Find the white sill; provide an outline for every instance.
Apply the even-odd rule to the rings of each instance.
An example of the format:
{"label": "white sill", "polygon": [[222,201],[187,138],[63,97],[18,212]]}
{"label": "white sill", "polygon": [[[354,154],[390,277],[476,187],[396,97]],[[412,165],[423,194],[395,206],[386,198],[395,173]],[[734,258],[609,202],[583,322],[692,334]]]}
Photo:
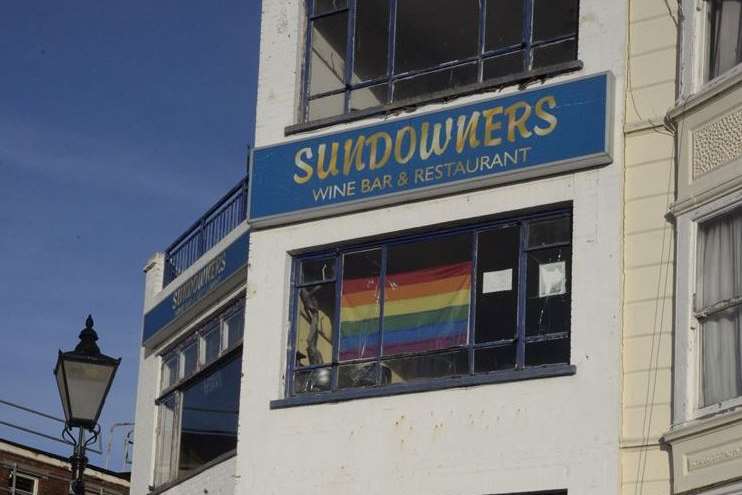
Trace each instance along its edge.
{"label": "white sill", "polygon": [[662,443],[671,443],[678,440],[700,434],[706,431],[715,429],[731,423],[742,422],[742,396],[710,406],[697,409],[695,418],[684,423],[673,425],[671,430],[662,437]]}
{"label": "white sill", "polygon": [[721,75],[705,83],[690,95],[680,98],[668,113],[668,117],[673,120],[677,120],[683,118],[683,116],[712,99],[742,83],[742,63],[738,65]]}

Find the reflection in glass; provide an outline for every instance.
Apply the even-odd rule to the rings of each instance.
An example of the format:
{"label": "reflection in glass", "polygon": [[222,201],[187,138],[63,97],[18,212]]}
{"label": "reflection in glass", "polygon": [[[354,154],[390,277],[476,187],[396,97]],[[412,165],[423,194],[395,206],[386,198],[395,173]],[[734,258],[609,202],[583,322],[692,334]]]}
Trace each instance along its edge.
{"label": "reflection in glass", "polygon": [[347,11],[321,18],[312,21],[312,32],[310,74],[310,94],[314,95],[343,88],[345,79],[345,64],[347,33]]}
{"label": "reflection in glass", "polygon": [[560,247],[528,252],[527,281],[526,335],[540,335],[552,333],[568,332],[570,325],[570,299],[571,247]]}
{"label": "reflection in glass", "polygon": [[467,343],[471,277],[471,233],[391,246],[388,250],[387,275],[384,294],[383,341],[384,355],[440,349]]}
{"label": "reflection in glass", "polygon": [[524,56],[525,52],[520,51],[491,58],[484,60],[483,73],[483,80],[488,80],[524,72]]}
{"label": "reflection in glass", "polygon": [[365,387],[376,385],[378,367],[376,363],[364,363],[360,364],[343,365],[338,368],[338,389]]}
{"label": "reflection in glass", "polygon": [[514,343],[501,347],[481,349],[475,351],[475,373],[481,373],[510,369],[514,369],[516,362],[516,345]]}
{"label": "reflection in glass", "polygon": [[442,63],[476,56],[478,52],[479,16],[479,0],[458,0],[454,2],[447,0],[398,0],[396,39],[396,67],[394,72],[398,74],[410,71],[434,67]]}
{"label": "reflection in glass", "polygon": [[176,463],[175,459],[177,440],[176,436],[177,428],[177,394],[171,394],[160,402],[157,409],[158,415],[158,427],[154,479],[155,486],[158,486],[175,478],[176,472],[175,473]]}
{"label": "reflection in glass", "polygon": [[505,339],[512,339],[516,335],[518,270],[520,228],[516,225],[480,232],[478,236],[477,290],[475,325],[475,343],[490,342]]}
{"label": "reflection in glass", "polygon": [[183,378],[186,378],[190,376],[196,371],[198,363],[198,342],[196,339],[195,341],[183,349],[182,353],[183,371]]}
{"label": "reflection in glass", "polygon": [[345,98],[345,92],[310,100],[307,116],[308,120],[317,120],[342,114],[344,112]]}
{"label": "reflection in glass", "polygon": [[535,42],[548,40],[564,36],[574,35],[577,31],[578,15],[578,0],[534,0],[533,29],[533,41]]}
{"label": "reflection in glass", "polygon": [[204,363],[208,364],[214,361],[218,357],[220,352],[221,339],[220,328],[217,326],[206,332],[203,337],[204,355]]}
{"label": "reflection in glass", "polygon": [[522,42],[523,18],[523,0],[487,0],[486,5],[485,42],[485,50],[495,50],[519,44]]}
{"label": "reflection in glass", "polygon": [[334,280],[335,276],[335,258],[323,258],[304,261],[301,265],[301,283],[306,284]]}
{"label": "reflection in glass", "polygon": [[345,8],[347,8],[347,0],[315,0],[314,15],[319,15],[324,13],[333,11]]}
{"label": "reflection in glass", "polygon": [[329,368],[320,368],[318,369],[305,370],[295,372],[293,385],[295,394],[298,394],[312,392],[318,392],[330,390],[331,384],[331,376],[332,370]]}
{"label": "reflection in glass", "polygon": [[300,288],[299,293],[296,318],[297,335],[296,348],[296,366],[298,367],[328,363],[332,361],[332,345],[333,323],[335,316],[336,303],[335,298],[335,283]]}
{"label": "reflection in glass", "polygon": [[478,70],[476,62],[466,65],[458,66],[410,78],[397,81],[394,88],[394,100],[399,101],[418,96],[430,94],[435,92],[447,90],[470,84],[476,83],[478,79]]}
{"label": "reflection in glass", "polygon": [[533,59],[532,68],[535,69],[557,64],[568,62],[576,59],[577,55],[577,41],[572,39],[533,48]]}
{"label": "reflection in glass", "polygon": [[162,370],[161,383],[161,390],[165,390],[176,383],[178,379],[178,358],[177,354],[169,358],[163,362]]}
{"label": "reflection in glass", "polygon": [[560,339],[558,340],[552,340],[530,343],[526,343],[525,352],[525,366],[536,366],[550,364],[568,364],[570,359],[570,343],[569,339]]}
{"label": "reflection in glass", "polygon": [[353,82],[358,82],[375,79],[387,74],[388,20],[389,0],[357,0],[357,6],[355,32],[354,65],[352,78]]}
{"label": "reflection in glass", "polygon": [[559,243],[568,243],[571,239],[571,226],[569,217],[559,217],[561,218],[550,219],[531,222],[529,225],[528,244],[530,248]]}
{"label": "reflection in glass", "polygon": [[350,102],[350,111],[358,111],[386,104],[388,101],[388,93],[389,87],[387,83],[372,86],[351,91]]}
{"label": "reflection in glass", "polygon": [[341,305],[339,351],[340,361],[372,357],[378,355],[379,345],[380,287],[379,281],[381,266],[381,249],[345,254],[343,261],[343,275]]}
{"label": "reflection in glass", "polygon": [[236,449],[239,406],[241,363],[241,354],[215,371],[202,377],[183,392],[179,468],[179,476],[186,474],[223,454]]}
{"label": "reflection in glass", "polygon": [[242,339],[244,331],[244,305],[241,308],[226,318],[225,325],[228,338],[228,348],[232,348],[239,343]]}
{"label": "reflection in glass", "polygon": [[415,356],[393,359],[382,360],[382,366],[388,369],[389,383],[402,383],[414,381],[420,379],[430,379],[464,375],[468,374],[468,350]]}

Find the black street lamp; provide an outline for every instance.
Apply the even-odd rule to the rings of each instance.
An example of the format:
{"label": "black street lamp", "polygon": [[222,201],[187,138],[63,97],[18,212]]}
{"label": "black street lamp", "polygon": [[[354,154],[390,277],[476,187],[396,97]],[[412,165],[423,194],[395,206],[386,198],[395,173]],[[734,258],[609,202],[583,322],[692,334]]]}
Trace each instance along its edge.
{"label": "black street lamp", "polygon": [[[71,494],[84,495],[84,472],[87,462],[85,455],[86,447],[95,442],[101,430],[97,423],[102,408],[121,359],[116,359],[102,354],[96,343],[98,337],[93,327],[93,318],[89,315],[86,320],[85,327],[79,335],[80,341],[74,350],[69,352],[59,351],[58,358],[54,371],[65,416],[65,429],[63,434],[71,441],[75,448],[74,454],[70,459],[72,474]],[[85,429],[93,434],[89,439],[85,440]],[[71,433],[74,427],[79,429],[77,438]]]}

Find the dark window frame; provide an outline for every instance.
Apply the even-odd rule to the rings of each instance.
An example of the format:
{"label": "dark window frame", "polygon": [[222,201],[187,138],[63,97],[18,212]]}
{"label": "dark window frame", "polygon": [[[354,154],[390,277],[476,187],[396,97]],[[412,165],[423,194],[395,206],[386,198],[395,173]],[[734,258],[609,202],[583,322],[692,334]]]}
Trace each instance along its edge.
{"label": "dark window frame", "polygon": [[[577,2],[577,21],[574,34],[562,35],[537,41],[533,40],[533,17],[535,0],[523,0],[523,30],[521,42],[494,49],[487,50],[485,37],[487,17],[487,0],[478,0],[480,14],[478,21],[478,54],[461,59],[448,61],[426,68],[407,71],[403,73],[395,73],[395,59],[398,0],[388,0],[388,32],[386,60],[386,75],[354,83],[352,79],[355,53],[357,0],[347,0],[347,6],[315,14],[314,7],[316,0],[305,0],[306,24],[304,55],[302,74],[300,106],[300,123],[286,128],[286,135],[319,128],[330,124],[354,120],[413,106],[421,103],[434,101],[543,78],[581,69],[583,64],[577,59],[579,47],[579,0]],[[345,12],[348,14],[344,66],[343,88],[311,94],[312,25],[313,21]],[[473,63],[477,64],[477,82],[446,90],[420,95],[402,100],[395,100],[393,96],[395,83],[444,70],[463,66]],[[534,49],[549,45],[554,45],[574,39],[575,47],[575,59],[567,62],[533,68]],[[526,71],[486,80],[483,75],[485,62],[494,58],[519,52],[524,51]],[[350,109],[352,91],[380,85],[387,85],[387,100],[385,104],[354,111]],[[309,120],[309,102],[322,98],[343,95],[343,111],[334,116]]]}
{"label": "dark window frame", "polygon": [[[284,393],[285,399],[271,402],[272,408],[390,395],[446,388],[570,374],[575,374],[575,367],[570,363],[526,365],[525,344],[550,340],[566,340],[571,347],[571,311],[566,326],[567,330],[562,332],[528,336],[526,332],[527,267],[529,252],[561,247],[573,247],[573,213],[571,207],[560,207],[542,211],[511,216],[446,228],[435,228],[422,232],[403,234],[296,255],[293,259],[290,301],[290,328],[287,349],[287,368]],[[342,260],[344,254],[381,247],[383,254],[392,246],[423,240],[447,237],[463,233],[472,233],[472,258],[470,300],[466,344],[447,348],[384,356],[381,351],[374,357],[339,361],[338,341],[340,329],[340,299],[342,292]],[[517,293],[517,325],[515,338],[477,343],[475,339],[477,286],[477,241],[479,233],[509,225],[519,225],[520,233],[518,252],[518,285],[513,288]],[[323,280],[321,284],[335,284],[336,310],[333,318],[332,357],[329,363],[297,367],[295,363],[296,353],[298,292],[302,287],[315,286],[317,282],[301,283],[299,270],[302,262],[330,257],[335,259],[335,274],[331,280]],[[468,350],[468,374],[417,380],[404,383],[384,384],[377,378],[376,385],[346,389],[337,389],[338,370],[341,365],[375,363],[380,376],[382,360],[403,357],[426,356],[462,350]],[[540,221],[567,217],[570,223],[569,241],[528,247],[528,225]],[[474,353],[478,350],[503,347],[516,345],[516,363],[514,368],[476,373]],[[293,393],[295,371],[329,368],[331,373],[331,388],[327,391]],[[572,252],[568,261],[569,270],[567,283],[570,298],[572,293]],[[379,286],[384,287],[385,259],[380,272]],[[383,304],[381,304],[379,318],[383,318]],[[379,336],[382,347],[383,329]]]}

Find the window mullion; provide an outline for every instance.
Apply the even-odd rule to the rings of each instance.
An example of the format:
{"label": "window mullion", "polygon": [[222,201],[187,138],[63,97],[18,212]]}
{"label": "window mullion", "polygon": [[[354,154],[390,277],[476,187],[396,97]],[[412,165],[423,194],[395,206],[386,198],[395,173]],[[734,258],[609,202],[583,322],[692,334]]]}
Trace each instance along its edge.
{"label": "window mullion", "polygon": [[332,340],[331,375],[331,390],[335,391],[337,389],[338,373],[338,366],[340,361],[339,350],[339,341],[342,307],[342,290],[343,276],[344,256],[340,254],[336,256],[335,269],[335,288],[335,315],[333,319]]}
{"label": "window mullion", "polygon": [[525,367],[525,328],[526,312],[527,290],[527,259],[528,253],[526,249],[528,241],[528,224],[524,222],[520,224],[520,239],[519,252],[518,275],[518,294],[516,320],[517,321],[516,336],[517,347],[516,348],[516,369],[521,369]]}
{"label": "window mullion", "polygon": [[293,387],[295,371],[296,344],[297,332],[297,313],[299,294],[298,282],[300,262],[296,259],[293,264],[292,277],[293,293],[289,310],[290,326],[287,359],[288,364],[287,368],[289,372],[286,377],[285,382],[285,393],[287,397],[293,393]]}
{"label": "window mullion", "polygon": [[357,0],[350,0],[349,5],[347,26],[346,57],[344,76],[344,85],[345,89],[344,96],[344,112],[348,113],[350,109],[350,87],[352,79],[354,59],[355,38],[357,7]]}
{"label": "window mullion", "polygon": [[311,70],[311,63],[312,37],[313,23],[310,17],[314,2],[313,0],[305,0],[305,3],[307,15],[305,43],[303,71],[303,84],[302,86],[303,96],[301,104],[301,119],[305,122],[309,120],[309,105]]}
{"label": "window mullion", "polygon": [[389,0],[389,14],[388,37],[387,70],[388,84],[387,99],[387,103],[394,101],[394,96],[393,94],[394,88],[392,80],[395,72],[396,56],[396,36],[397,4],[397,0]]}
{"label": "window mullion", "polygon": [[479,60],[478,65],[478,80],[479,82],[483,81],[483,55],[485,51],[485,40],[486,18],[486,0],[479,0],[479,32],[478,47],[479,45],[478,56]]}
{"label": "window mullion", "polygon": [[379,278],[379,328],[378,326],[379,342],[376,360],[377,364],[377,370],[376,385],[382,385],[382,377],[383,379],[381,360],[383,352],[384,322],[385,293],[387,268],[388,250],[386,244],[381,247],[381,266]]}
{"label": "window mullion", "polygon": [[533,55],[532,51],[533,37],[534,0],[523,0],[524,4],[523,27],[523,38],[525,53],[525,71],[530,71],[532,67]]}
{"label": "window mullion", "polygon": [[469,374],[473,375],[475,372],[475,366],[474,362],[475,358],[474,347],[476,335],[475,336],[476,314],[476,302],[478,290],[478,256],[479,232],[475,231],[472,235],[472,262],[471,267],[470,290],[469,317],[468,343],[469,369]]}

